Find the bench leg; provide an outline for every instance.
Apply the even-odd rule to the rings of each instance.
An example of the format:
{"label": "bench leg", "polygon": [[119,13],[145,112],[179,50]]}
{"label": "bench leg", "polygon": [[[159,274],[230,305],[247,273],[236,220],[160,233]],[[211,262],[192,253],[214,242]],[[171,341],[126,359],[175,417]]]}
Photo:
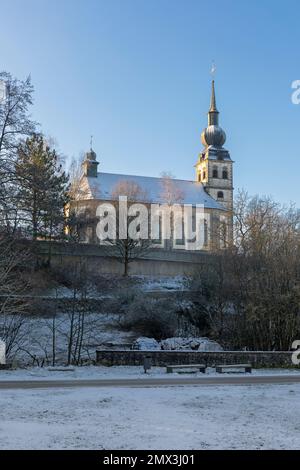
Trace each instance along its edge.
{"label": "bench leg", "polygon": [[222,373],[223,371],[221,367],[216,367],[216,372],[218,373]]}
{"label": "bench leg", "polygon": [[167,367],[167,371],[166,369],[167,373],[173,373],[173,369],[169,367]]}
{"label": "bench leg", "polygon": [[252,373],[252,369],[250,366],[249,368],[245,368],[245,372],[248,373]]}

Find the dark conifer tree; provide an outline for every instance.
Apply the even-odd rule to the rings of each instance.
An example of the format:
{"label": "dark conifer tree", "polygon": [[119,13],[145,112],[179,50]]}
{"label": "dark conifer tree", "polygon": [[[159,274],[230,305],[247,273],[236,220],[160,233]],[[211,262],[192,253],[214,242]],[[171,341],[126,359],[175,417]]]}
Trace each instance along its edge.
{"label": "dark conifer tree", "polygon": [[19,146],[15,168],[18,189],[17,194],[17,203],[19,211],[21,215],[21,226],[34,240],[41,238],[51,240],[55,238],[61,238],[63,233],[64,219],[64,207],[67,202],[68,178],[61,165],[56,151],[49,146],[41,134],[34,134]]}

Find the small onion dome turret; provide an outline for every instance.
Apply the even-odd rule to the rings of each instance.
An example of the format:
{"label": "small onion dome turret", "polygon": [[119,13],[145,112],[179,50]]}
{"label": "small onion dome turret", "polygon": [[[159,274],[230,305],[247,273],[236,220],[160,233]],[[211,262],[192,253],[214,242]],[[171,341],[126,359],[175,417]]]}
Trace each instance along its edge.
{"label": "small onion dome turret", "polygon": [[86,153],[86,160],[89,160],[96,161],[97,156],[93,149],[91,148],[89,152]]}

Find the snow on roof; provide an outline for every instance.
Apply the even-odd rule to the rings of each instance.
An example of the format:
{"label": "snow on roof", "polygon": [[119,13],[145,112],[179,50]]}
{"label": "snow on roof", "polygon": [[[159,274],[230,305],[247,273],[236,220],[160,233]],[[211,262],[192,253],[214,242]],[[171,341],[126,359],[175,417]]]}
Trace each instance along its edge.
{"label": "snow on roof", "polygon": [[[112,200],[112,194],[120,182],[133,182],[141,187],[146,196],[147,202],[154,203],[165,203],[164,192],[164,178],[106,173],[100,172],[97,177],[84,177],[82,182],[85,189],[85,195],[84,199],[91,199]],[[174,190],[180,192],[181,196],[180,200],[174,201],[180,204],[202,204],[207,208],[222,210],[226,210],[223,206],[207,194],[202,183],[194,181],[174,179],[171,179],[171,184],[174,185]]]}

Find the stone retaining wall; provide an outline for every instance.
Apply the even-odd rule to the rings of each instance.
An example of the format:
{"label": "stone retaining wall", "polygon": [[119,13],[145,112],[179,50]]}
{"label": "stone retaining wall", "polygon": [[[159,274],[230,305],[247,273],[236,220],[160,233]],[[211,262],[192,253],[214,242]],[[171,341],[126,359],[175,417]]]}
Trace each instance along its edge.
{"label": "stone retaining wall", "polygon": [[[129,274],[134,275],[167,276],[185,275],[190,274],[199,269],[199,265],[206,265],[211,262],[212,256],[205,251],[193,252],[182,250],[153,249],[140,258],[134,261],[129,264]],[[96,274],[111,274],[122,275],[124,268],[122,264],[115,257],[107,255],[107,248],[99,245],[81,243],[77,244],[57,242],[51,242],[51,266],[65,269],[72,268],[74,262],[85,264],[86,269],[91,273]],[[49,242],[45,241],[37,241],[37,249],[42,259],[48,260],[49,254]]]}
{"label": "stone retaining wall", "polygon": [[214,366],[218,364],[252,363],[253,367],[275,368],[298,367],[292,364],[292,352],[281,351],[277,352],[253,351],[239,351],[207,352],[187,351],[159,351],[117,350],[96,350],[96,363],[109,366],[126,365],[143,365],[143,360],[145,356],[150,357],[153,366],[165,366],[168,364],[190,364],[203,363],[209,366]]}

